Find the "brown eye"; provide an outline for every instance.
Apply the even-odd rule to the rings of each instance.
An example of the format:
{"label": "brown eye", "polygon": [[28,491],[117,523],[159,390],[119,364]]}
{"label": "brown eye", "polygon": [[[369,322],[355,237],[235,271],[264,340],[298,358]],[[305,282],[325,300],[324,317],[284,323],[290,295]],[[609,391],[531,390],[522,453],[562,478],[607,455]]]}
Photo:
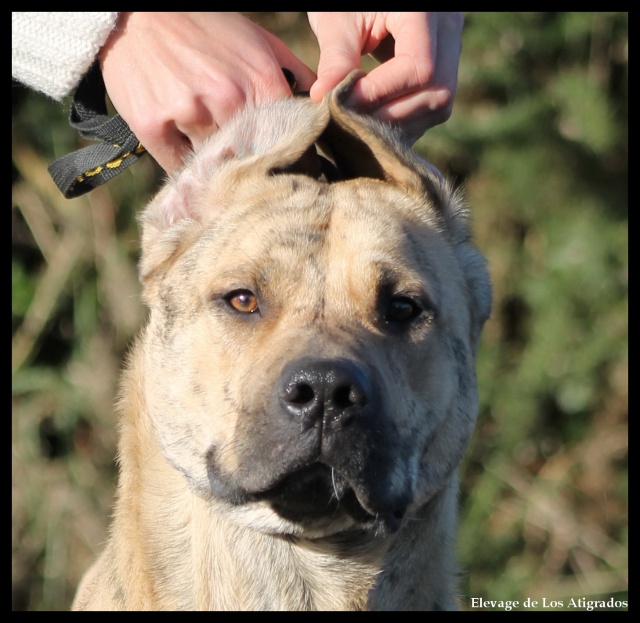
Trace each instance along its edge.
{"label": "brown eye", "polygon": [[236,311],[245,314],[252,314],[259,311],[258,301],[256,295],[252,292],[248,290],[236,290],[226,295],[225,299],[230,306]]}
{"label": "brown eye", "polygon": [[412,320],[422,313],[422,308],[411,298],[403,296],[398,296],[392,298],[389,302],[385,318],[388,321],[399,323],[405,323]]}

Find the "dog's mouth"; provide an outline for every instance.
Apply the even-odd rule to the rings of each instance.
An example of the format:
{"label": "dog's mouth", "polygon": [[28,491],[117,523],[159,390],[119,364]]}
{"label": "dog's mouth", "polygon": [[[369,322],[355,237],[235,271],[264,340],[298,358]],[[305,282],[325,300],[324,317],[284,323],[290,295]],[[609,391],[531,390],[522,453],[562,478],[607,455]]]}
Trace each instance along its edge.
{"label": "dog's mouth", "polygon": [[370,513],[360,502],[353,488],[334,468],[318,462],[288,475],[272,487],[255,497],[268,501],[273,509],[283,518],[296,523],[306,523],[310,521],[333,517],[344,511],[364,529],[375,527],[391,532],[395,531],[403,518],[396,513],[388,517]]}

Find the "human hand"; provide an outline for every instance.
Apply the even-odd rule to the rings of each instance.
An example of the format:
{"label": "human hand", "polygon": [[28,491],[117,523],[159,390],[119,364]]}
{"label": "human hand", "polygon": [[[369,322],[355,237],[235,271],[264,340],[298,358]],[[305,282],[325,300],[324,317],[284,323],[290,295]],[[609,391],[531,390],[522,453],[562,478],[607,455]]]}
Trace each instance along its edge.
{"label": "human hand", "polygon": [[399,124],[409,143],[413,144],[428,129],[447,120],[451,115],[457,83],[458,64],[461,50],[463,19],[462,13],[354,12],[308,12],[308,18],[320,48],[318,78],[311,88],[310,97],[318,102],[353,69],[360,68],[361,55],[370,54],[382,63],[356,83],[347,104],[382,120]]}
{"label": "human hand", "polygon": [[308,90],[315,80],[315,74],[294,55],[283,42],[239,13],[183,13],[177,12],[153,13],[122,13],[117,26],[99,55],[104,80],[108,95],[115,108],[151,155],[168,174],[179,168],[190,150],[198,147],[242,105],[291,96],[291,90],[282,72],[284,66],[295,74],[300,90]]}

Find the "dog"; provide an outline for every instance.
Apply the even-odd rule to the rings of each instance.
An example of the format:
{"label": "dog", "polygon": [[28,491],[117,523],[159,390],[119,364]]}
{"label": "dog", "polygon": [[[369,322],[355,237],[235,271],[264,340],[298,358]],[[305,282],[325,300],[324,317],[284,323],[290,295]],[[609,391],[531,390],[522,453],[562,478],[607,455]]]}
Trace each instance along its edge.
{"label": "dog", "polygon": [[457,609],[455,543],[459,465],[474,429],[478,406],[475,360],[480,334],[491,308],[491,287],[485,260],[471,241],[467,211],[461,197],[435,168],[406,147],[394,129],[344,106],[358,73],[351,74],[318,105],[300,96],[244,110],[217,133],[161,190],[141,214],[142,248],[139,267],[143,299],[150,311],[147,324],[131,349],[120,392],[117,501],[106,547],[79,586],[73,610],[448,610]]}

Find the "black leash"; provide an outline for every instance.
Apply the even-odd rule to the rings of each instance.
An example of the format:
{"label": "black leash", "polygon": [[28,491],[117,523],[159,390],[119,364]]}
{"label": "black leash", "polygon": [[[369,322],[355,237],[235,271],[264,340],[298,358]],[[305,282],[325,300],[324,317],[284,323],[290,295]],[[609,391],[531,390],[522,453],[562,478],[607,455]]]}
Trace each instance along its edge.
{"label": "black leash", "polygon": [[107,113],[106,90],[99,65],[96,61],[84,77],[74,95],[69,120],[71,126],[79,132],[82,137],[100,142],[98,144],[85,147],[54,160],[48,167],[51,177],[66,198],[74,198],[82,195],[111,179],[139,159],[146,151],[121,116],[117,114],[110,118]]}
{"label": "black leash", "polygon": [[[81,81],[74,95],[69,118],[70,125],[79,132],[82,137],[100,142],[95,145],[88,146],[56,159],[48,167],[51,177],[66,198],[74,198],[82,195],[113,178],[145,154],[146,150],[119,114],[108,117],[106,98],[106,90],[99,64],[95,62]],[[282,70],[294,95],[308,95],[297,90],[297,81],[293,73],[284,67]]]}

